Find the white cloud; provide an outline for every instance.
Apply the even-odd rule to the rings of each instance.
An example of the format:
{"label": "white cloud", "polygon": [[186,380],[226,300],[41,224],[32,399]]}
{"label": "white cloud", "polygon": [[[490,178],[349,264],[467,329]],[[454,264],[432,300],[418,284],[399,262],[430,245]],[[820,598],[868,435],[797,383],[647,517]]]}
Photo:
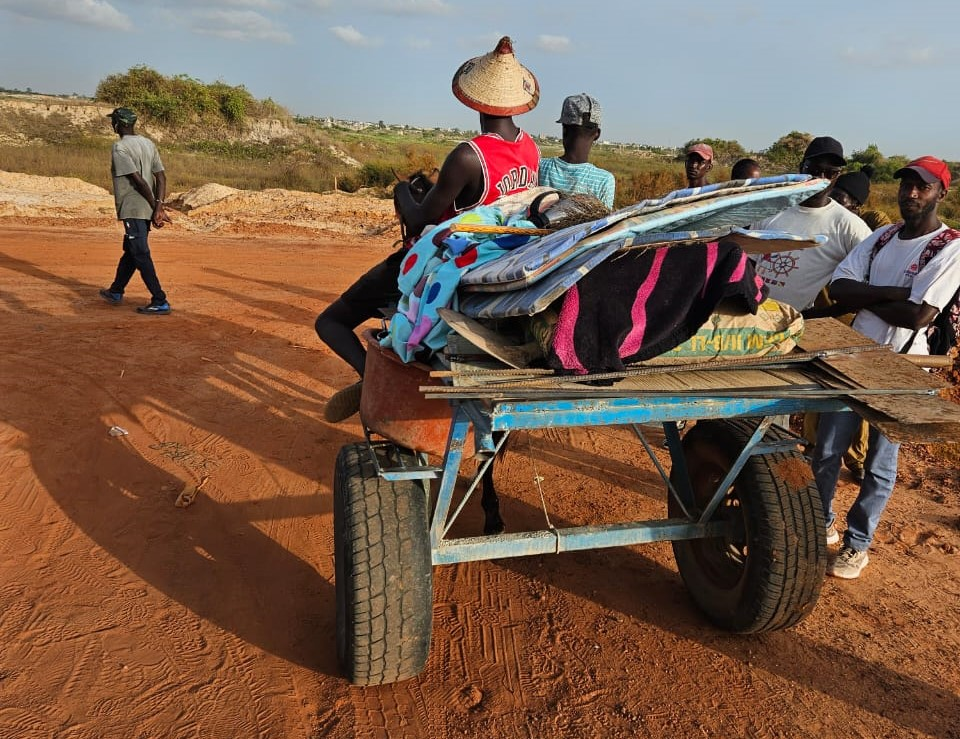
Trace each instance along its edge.
{"label": "white cloud", "polygon": [[329,29],[332,34],[348,45],[365,47],[376,46],[380,45],[381,41],[371,37],[367,37],[351,25],[347,26],[334,26]]}
{"label": "white cloud", "polygon": [[297,0],[293,3],[295,7],[299,7],[316,10],[325,10],[333,6],[333,0]]}
{"label": "white cloud", "polygon": [[[212,6],[220,6],[228,8],[254,8],[264,10],[275,10],[282,7],[282,3],[276,0],[205,0],[204,4],[208,9]],[[194,2],[188,2],[187,5],[196,6]]]}
{"label": "white cloud", "polygon": [[442,0],[382,0],[374,6],[385,13],[396,15],[441,15],[449,13],[452,9],[449,3]]}
{"label": "white cloud", "polygon": [[105,0],[0,0],[0,9],[5,9],[22,18],[46,20],[57,20],[115,30],[129,30],[133,27],[130,19]]}
{"label": "white cloud", "polygon": [[[204,0],[203,5],[203,10],[209,10],[219,8],[246,8],[257,9],[266,11],[271,10],[281,10],[286,4],[281,0]],[[198,3],[194,0],[164,0],[163,6],[179,6],[197,10]]]}
{"label": "white cloud", "polygon": [[564,53],[570,51],[571,47],[571,43],[569,38],[565,36],[543,35],[538,36],[535,46],[540,50],[555,53]]}
{"label": "white cloud", "polygon": [[190,29],[198,34],[214,36],[231,40],[244,41],[254,40],[278,43],[292,43],[293,39],[291,35],[277,26],[274,22],[257,12],[246,10],[211,9],[192,11],[188,22]]}
{"label": "white cloud", "polygon": [[944,58],[937,49],[930,47],[910,48],[898,47],[894,45],[888,45],[869,49],[849,47],[842,50],[840,54],[843,59],[855,65],[875,68],[930,67],[940,65]]}

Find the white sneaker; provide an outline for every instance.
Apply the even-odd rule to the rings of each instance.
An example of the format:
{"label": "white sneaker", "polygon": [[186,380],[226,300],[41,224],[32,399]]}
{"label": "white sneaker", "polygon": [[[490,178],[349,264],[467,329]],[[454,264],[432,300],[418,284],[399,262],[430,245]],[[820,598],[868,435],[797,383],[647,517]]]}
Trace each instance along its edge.
{"label": "white sneaker", "polygon": [[869,559],[866,551],[859,552],[845,545],[840,548],[839,553],[832,563],[828,566],[827,574],[844,579],[854,579],[858,578],[862,570],[868,563]]}
{"label": "white sneaker", "polygon": [[837,544],[840,540],[840,536],[835,524],[830,524],[826,529],[826,541],[827,545],[832,545]]}

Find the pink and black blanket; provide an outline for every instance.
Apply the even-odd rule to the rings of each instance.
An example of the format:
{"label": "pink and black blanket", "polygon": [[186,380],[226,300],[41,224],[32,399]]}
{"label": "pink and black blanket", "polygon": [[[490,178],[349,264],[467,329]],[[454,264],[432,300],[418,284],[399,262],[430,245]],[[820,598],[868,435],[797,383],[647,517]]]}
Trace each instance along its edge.
{"label": "pink and black blanket", "polygon": [[582,374],[623,370],[626,364],[651,358],[670,350],[690,338],[714,311],[720,301],[728,298],[741,301],[745,310],[755,315],[767,292],[754,271],[753,263],[741,249],[731,242],[720,241],[696,245],[624,252],[614,256],[592,270],[565,293],[548,362],[552,368],[574,374]]}

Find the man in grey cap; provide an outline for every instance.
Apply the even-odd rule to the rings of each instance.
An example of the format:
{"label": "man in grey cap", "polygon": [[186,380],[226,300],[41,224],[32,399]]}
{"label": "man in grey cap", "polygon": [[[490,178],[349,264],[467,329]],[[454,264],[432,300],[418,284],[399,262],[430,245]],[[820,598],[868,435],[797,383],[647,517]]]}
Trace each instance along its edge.
{"label": "man in grey cap", "polygon": [[163,202],[166,192],[165,172],[156,145],[150,140],[133,132],[138,116],[129,108],[121,107],[113,110],[108,116],[114,131],[121,138],[113,144],[111,168],[117,215],[124,227],[123,253],[119,261],[114,280],[109,288],[101,289],[99,294],[109,304],[118,305],[122,302],[125,289],[134,272],[138,270],[151,295],[151,302],[146,306],[138,307],[137,312],[150,315],[167,315],[171,309],[158,278],[148,245],[148,237],[151,226],[161,228],[167,219]]}
{"label": "man in grey cap", "polygon": [[539,185],[554,188],[565,193],[583,193],[594,195],[609,208],[613,209],[616,183],[613,174],[588,162],[591,149],[600,136],[602,110],[596,99],[584,93],[565,98],[558,123],[562,124],[564,152],[560,157],[541,159],[539,169]]}

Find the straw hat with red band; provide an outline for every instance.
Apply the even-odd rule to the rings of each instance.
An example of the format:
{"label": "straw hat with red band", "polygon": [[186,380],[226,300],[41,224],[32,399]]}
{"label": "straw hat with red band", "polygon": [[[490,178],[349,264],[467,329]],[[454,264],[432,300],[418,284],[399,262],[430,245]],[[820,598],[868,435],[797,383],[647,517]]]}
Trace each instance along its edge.
{"label": "straw hat with red band", "polygon": [[493,52],[468,60],[455,73],[452,83],[453,94],[468,107],[482,113],[497,116],[510,116],[524,113],[533,109],[539,101],[539,85],[533,73],[518,62],[515,56],[510,37],[502,37]]}

